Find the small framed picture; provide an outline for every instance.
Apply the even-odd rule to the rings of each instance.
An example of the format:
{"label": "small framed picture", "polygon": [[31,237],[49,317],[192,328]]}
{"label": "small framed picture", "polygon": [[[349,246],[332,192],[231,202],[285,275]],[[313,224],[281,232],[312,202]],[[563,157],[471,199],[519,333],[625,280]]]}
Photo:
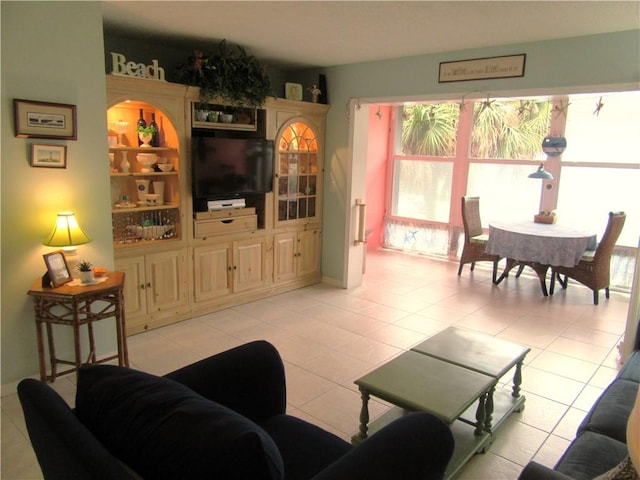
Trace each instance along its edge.
{"label": "small framed picture", "polygon": [[54,288],[73,281],[73,278],[69,271],[63,251],[58,251],[43,255],[47,270],[48,278]]}
{"label": "small framed picture", "polygon": [[285,85],[285,98],[291,100],[302,100],[303,91],[302,89],[302,85],[297,83],[291,83],[287,82]]}
{"label": "small framed picture", "polygon": [[34,167],[59,168],[66,168],[66,145],[50,145],[33,143],[31,146],[31,166]]}
{"label": "small framed picture", "polygon": [[19,99],[14,99],[14,118],[15,136],[21,138],[51,138],[73,140],[77,140],[77,130],[76,107],[77,106],[73,105],[34,101]]}

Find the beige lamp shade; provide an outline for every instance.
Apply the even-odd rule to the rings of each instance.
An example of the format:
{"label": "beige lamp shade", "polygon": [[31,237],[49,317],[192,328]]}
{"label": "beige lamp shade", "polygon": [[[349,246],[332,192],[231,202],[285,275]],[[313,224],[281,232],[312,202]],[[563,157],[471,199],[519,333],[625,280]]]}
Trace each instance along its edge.
{"label": "beige lamp shade", "polygon": [[70,247],[85,244],[91,242],[92,240],[79,225],[73,212],[68,211],[66,212],[58,212],[56,223],[51,233],[43,243],[44,245],[54,247]]}

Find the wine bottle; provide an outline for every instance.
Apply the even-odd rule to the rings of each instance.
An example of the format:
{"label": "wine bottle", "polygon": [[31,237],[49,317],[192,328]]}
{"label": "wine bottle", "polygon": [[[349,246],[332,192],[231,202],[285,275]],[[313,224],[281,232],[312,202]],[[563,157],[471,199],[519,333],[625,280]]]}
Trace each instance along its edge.
{"label": "wine bottle", "polygon": [[[137,127],[140,128],[138,127],[146,128],[147,126],[146,122],[143,115],[143,109],[139,109],[139,118],[137,122]],[[136,131],[136,136],[138,136],[138,146],[141,146],[143,142],[142,141],[137,133],[137,128]]]}
{"label": "wine bottle", "polygon": [[152,134],[152,139],[150,143],[151,147],[158,147],[160,146],[159,137],[160,139],[158,125],[156,124],[155,117],[155,113],[151,113],[151,121],[149,126],[154,128],[154,130]]}

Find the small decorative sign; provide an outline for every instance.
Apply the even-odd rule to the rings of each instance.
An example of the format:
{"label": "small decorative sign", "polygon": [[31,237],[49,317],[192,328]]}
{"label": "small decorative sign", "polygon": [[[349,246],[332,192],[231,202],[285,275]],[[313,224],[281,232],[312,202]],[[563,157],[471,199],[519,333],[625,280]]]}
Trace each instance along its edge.
{"label": "small decorative sign", "polygon": [[165,72],[163,68],[158,65],[158,60],[154,59],[150,65],[146,65],[142,63],[137,63],[130,61],[128,63],[126,57],[122,54],[114,52],[111,52],[112,62],[112,75],[127,76],[161,81],[165,82]]}
{"label": "small decorative sign", "polygon": [[439,69],[439,83],[476,80],[518,77],[524,76],[526,54],[520,54],[518,55],[493,57],[460,61],[446,62],[441,62]]}

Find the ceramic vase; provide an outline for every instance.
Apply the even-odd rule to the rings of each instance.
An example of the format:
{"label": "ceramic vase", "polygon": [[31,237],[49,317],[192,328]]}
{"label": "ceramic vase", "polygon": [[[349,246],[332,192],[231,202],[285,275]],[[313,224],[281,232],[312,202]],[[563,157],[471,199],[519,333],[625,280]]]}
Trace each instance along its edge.
{"label": "ceramic vase", "polygon": [[136,188],[138,195],[138,200],[141,202],[145,202],[146,204],[146,196],[149,192],[149,180],[146,180],[142,179],[140,180],[136,180]]}
{"label": "ceramic vase", "polygon": [[151,147],[150,143],[153,137],[153,133],[149,133],[139,132],[138,134],[139,138],[142,143],[139,147]]}

